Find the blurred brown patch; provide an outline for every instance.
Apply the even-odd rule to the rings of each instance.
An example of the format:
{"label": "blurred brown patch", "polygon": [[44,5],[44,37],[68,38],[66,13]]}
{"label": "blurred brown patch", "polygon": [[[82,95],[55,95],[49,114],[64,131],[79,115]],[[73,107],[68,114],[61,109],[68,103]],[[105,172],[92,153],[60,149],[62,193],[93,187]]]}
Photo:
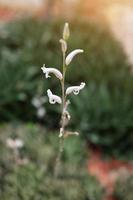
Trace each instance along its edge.
{"label": "blurred brown patch", "polygon": [[131,163],[130,162],[117,160],[118,159],[105,160],[102,158],[102,154],[100,150],[91,150],[90,158],[88,162],[88,170],[90,174],[96,176],[100,182],[106,189],[106,196],[107,194],[106,200],[114,200],[116,199],[112,196],[114,185],[117,179],[122,175],[122,176],[130,173],[133,174],[133,164]]}

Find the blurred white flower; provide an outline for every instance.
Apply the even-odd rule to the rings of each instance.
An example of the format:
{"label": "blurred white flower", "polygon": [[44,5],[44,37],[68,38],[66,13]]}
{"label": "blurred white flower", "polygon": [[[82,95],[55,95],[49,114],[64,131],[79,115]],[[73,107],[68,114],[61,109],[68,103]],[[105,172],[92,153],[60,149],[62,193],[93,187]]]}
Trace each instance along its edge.
{"label": "blurred white flower", "polygon": [[54,68],[46,68],[45,65],[45,63],[42,68],[41,68],[43,72],[44,73],[46,78],[52,77],[48,74],[53,73],[58,79],[62,80],[63,77],[61,72],[58,70]]}
{"label": "blurred white flower", "polygon": [[66,22],[64,26],[63,33],[63,38],[64,40],[68,40],[69,36],[70,36],[69,23]]}
{"label": "blurred white flower", "polygon": [[34,97],[33,98],[31,102],[34,107],[37,108],[41,107],[45,102],[46,104],[47,98],[44,96],[40,97],[36,96]]}
{"label": "blurred white flower", "polygon": [[65,63],[67,64],[65,65],[69,65],[70,64],[72,60],[77,54],[85,52],[81,49],[77,49],[75,50],[74,50],[70,53],[67,55]]}
{"label": "blurred white flower", "polygon": [[47,97],[45,96],[37,96],[33,97],[33,98],[31,102],[32,104],[36,109],[36,114],[38,118],[40,118],[44,117],[44,116],[46,113],[46,111],[44,107],[43,108],[43,104],[47,102]]}
{"label": "blurred white flower", "polygon": [[81,90],[85,87],[85,83],[83,82],[81,82],[80,86],[72,86],[67,88],[66,91],[66,95],[68,95],[73,92],[75,95],[78,95],[80,90]]}
{"label": "blurred white flower", "polygon": [[8,147],[12,149],[18,149],[23,147],[24,145],[23,141],[20,139],[16,139],[8,138],[6,141],[7,148]]}
{"label": "blurred white flower", "polygon": [[20,139],[16,139],[15,142],[16,147],[18,148],[22,148],[24,144],[22,140]]}
{"label": "blurred white flower", "polygon": [[54,96],[49,88],[47,91],[47,94],[49,99],[49,103],[53,104],[57,103],[61,104],[62,102],[61,98],[59,96],[55,95]]}
{"label": "blurred white flower", "polygon": [[36,97],[34,97],[31,102],[33,106],[37,108],[41,106],[41,104],[40,100]]}
{"label": "blurred white flower", "polygon": [[46,111],[43,107],[39,107],[37,110],[37,114],[38,118],[43,118],[46,113]]}

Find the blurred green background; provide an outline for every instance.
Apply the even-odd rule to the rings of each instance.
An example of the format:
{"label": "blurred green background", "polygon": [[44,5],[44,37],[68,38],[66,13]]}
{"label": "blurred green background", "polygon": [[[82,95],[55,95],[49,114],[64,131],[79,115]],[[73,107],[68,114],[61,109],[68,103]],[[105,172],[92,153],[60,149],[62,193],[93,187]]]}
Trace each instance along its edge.
{"label": "blurred green background", "polygon": [[[73,130],[80,131],[80,137],[67,139],[64,152],[61,170],[61,174],[58,180],[53,179],[53,171],[58,145],[58,131],[59,127],[60,111],[58,106],[49,105],[46,95],[46,90],[50,87],[55,94],[60,94],[59,84],[55,77],[47,81],[42,73],[41,68],[44,63],[49,67],[56,67],[61,70],[61,53],[59,41],[62,31],[64,20],[46,21],[33,18],[26,18],[3,24],[0,28],[0,131],[0,200],[28,200],[32,199],[39,200],[46,199],[55,200],[59,199],[68,200],[103,200],[104,190],[97,180],[86,172],[86,162],[88,158],[88,153],[87,144],[95,145],[102,150],[104,156],[108,158],[114,157],[118,159],[133,160],[133,86],[133,79],[127,58],[120,44],[112,35],[105,25],[98,25],[97,23],[87,22],[75,19],[71,20],[70,26],[71,34],[69,42],[69,51],[78,48],[84,49],[85,54],[77,57],[69,67],[67,74],[67,86],[74,84],[78,84],[82,81],[86,81],[86,87],[79,95],[70,97],[71,102],[70,109],[72,119],[69,127]],[[25,144],[19,152],[19,156],[22,163],[17,164],[14,160],[14,151],[9,150],[6,144],[7,138],[20,138]],[[43,101],[38,109],[35,104],[35,99],[39,99],[40,103],[43,96]],[[124,200],[120,195],[121,190],[116,191],[119,200]]]}
{"label": "blurred green background", "polygon": [[[69,42],[69,51],[78,48],[84,49],[85,53],[75,59],[69,68],[67,74],[67,85],[74,84],[78,84],[82,81],[85,81],[87,86],[83,92],[78,97],[70,97],[72,101],[70,108],[72,115],[71,127],[80,131],[82,138],[88,139],[92,143],[100,145],[102,148],[106,148],[106,152],[114,155],[129,156],[132,160],[133,134],[132,136],[133,126],[133,86],[133,78],[130,72],[130,68],[125,55],[120,45],[113,37],[105,27],[98,26],[97,24],[74,20],[70,23],[71,35]],[[54,67],[61,68],[61,53],[59,41],[61,37],[62,28],[64,22],[58,21],[49,23],[30,18],[16,21],[2,27],[0,31],[0,116],[1,122],[14,121],[14,120],[21,121],[39,122],[47,128],[57,129],[60,115],[58,106],[52,106],[47,103],[47,96],[44,104],[45,114],[40,118],[36,116],[37,110],[32,103],[34,98],[45,96],[47,88],[51,88],[55,93],[60,94],[59,83],[53,78],[49,80],[45,79],[42,73],[41,68],[44,63],[49,67]]]}

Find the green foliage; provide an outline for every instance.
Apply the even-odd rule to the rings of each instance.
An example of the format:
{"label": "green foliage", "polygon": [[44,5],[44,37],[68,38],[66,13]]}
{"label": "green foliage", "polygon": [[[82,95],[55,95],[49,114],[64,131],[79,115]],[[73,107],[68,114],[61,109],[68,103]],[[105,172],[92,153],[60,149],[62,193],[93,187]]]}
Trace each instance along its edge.
{"label": "green foliage", "polygon": [[115,197],[119,200],[132,200],[133,198],[133,189],[132,191],[133,187],[133,176],[131,175],[125,175],[125,178],[123,175],[123,177],[118,179],[117,182],[115,186],[114,193]]}
{"label": "green foliage", "polygon": [[[111,92],[107,86],[108,85],[101,84],[97,87],[94,82],[89,84],[79,97],[75,99],[72,97],[71,111],[73,120],[71,125],[75,128],[78,128],[81,132],[85,134],[86,138],[92,143],[100,146],[107,151],[105,153],[110,153],[116,156],[120,156],[127,159],[132,159],[133,137],[132,130],[133,132],[133,127],[132,123],[133,119],[133,110],[131,109],[133,106],[132,96],[133,94],[133,90],[131,86],[126,87],[126,79],[125,81],[125,85],[121,86],[121,90],[117,85]],[[128,82],[129,85],[129,79]]]}
{"label": "green foliage", "polygon": [[[57,179],[53,177],[53,171],[55,163],[58,147],[58,140],[57,133],[52,134],[48,133],[41,127],[30,124],[24,125],[15,124],[13,125],[5,125],[0,128],[1,135],[0,138],[0,152],[2,152],[0,155],[0,200],[42,200],[42,199],[49,200],[72,200],[70,199],[77,200],[77,199],[84,200],[103,200],[104,191],[103,189],[95,178],[90,176],[86,171],[86,157],[85,146],[83,142],[77,137],[73,137],[66,139],[63,159],[62,164],[60,167],[60,175]],[[8,137],[15,138],[19,138],[23,140],[24,144],[23,148],[19,150],[19,156],[16,161],[14,158],[14,152],[6,146],[6,141]]]}
{"label": "green foliage", "polygon": [[[39,95],[43,95],[43,93],[47,87],[47,84],[43,79],[41,71],[41,67],[45,61],[49,60],[56,60],[57,58],[55,51],[57,45],[56,41],[58,41],[56,37],[57,36],[53,37],[56,30],[54,32],[54,26],[50,26],[46,23],[37,21],[33,19],[27,19],[23,20],[17,21],[6,25],[0,30],[0,113],[2,120],[10,120],[14,119],[33,120],[35,116],[35,109],[31,104],[31,100],[34,96]],[[23,108],[18,110],[18,107]]]}

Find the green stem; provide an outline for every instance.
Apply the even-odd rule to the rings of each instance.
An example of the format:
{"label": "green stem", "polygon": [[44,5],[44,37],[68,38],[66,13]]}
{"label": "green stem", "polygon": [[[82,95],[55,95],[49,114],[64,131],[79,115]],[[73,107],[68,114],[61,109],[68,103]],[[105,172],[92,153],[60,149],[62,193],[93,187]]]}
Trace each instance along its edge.
{"label": "green stem", "polygon": [[65,59],[65,52],[63,52],[63,78],[61,82],[62,96],[62,108],[61,121],[62,137],[59,138],[59,150],[56,160],[54,174],[55,177],[58,177],[60,167],[62,154],[64,149],[64,139],[65,123],[64,113],[65,103],[66,103],[65,100],[65,76],[66,72]]}
{"label": "green stem", "polygon": [[54,177],[57,178],[59,174],[60,165],[61,163],[61,159],[64,148],[64,137],[61,137],[59,140],[59,149],[58,154],[56,160],[54,172]]}

